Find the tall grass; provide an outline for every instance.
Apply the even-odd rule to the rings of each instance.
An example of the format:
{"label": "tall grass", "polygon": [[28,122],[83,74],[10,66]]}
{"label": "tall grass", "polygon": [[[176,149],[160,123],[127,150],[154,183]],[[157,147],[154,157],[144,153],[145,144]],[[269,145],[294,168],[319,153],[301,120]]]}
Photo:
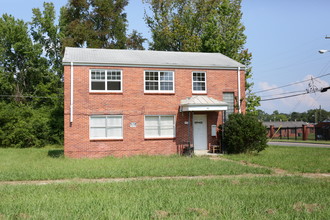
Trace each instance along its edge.
{"label": "tall grass", "polygon": [[319,172],[322,173],[330,173],[330,148],[316,148],[296,147],[274,146],[270,146],[265,150],[256,155],[252,154],[226,155],[227,158],[235,160],[246,161],[270,167],[274,167],[283,169],[294,172],[311,173]]}
{"label": "tall grass", "polygon": [[0,185],[0,219],[114,219],[254,219],[278,219],[283,220],[288,219],[329,219],[330,213],[330,181],[325,179],[310,179],[299,177],[259,177],[254,178],[209,179],[205,180],[164,180],[127,182],[115,183],[55,184],[39,186],[25,185],[10,186]]}
{"label": "tall grass", "polygon": [[0,180],[41,180],[54,179],[77,178],[102,178],[125,177],[160,176],[186,176],[209,175],[221,175],[234,174],[255,173],[268,174],[271,172],[269,169],[253,168],[240,165],[232,162],[216,161],[201,157],[196,157],[164,156],[143,156],[120,158],[109,157],[100,159],[72,159],[61,157],[61,149],[51,148],[44,148],[38,149],[33,148],[29,149],[0,149]]}

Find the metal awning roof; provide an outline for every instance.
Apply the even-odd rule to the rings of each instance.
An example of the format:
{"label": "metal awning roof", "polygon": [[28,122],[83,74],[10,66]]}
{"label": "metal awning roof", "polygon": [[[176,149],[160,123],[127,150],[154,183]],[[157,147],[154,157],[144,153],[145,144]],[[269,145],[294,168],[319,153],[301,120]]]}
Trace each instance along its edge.
{"label": "metal awning roof", "polygon": [[220,101],[210,97],[203,95],[199,95],[201,96],[195,96],[189,97],[185,99],[181,100],[180,107],[181,111],[222,111],[227,110],[227,108],[228,104],[226,102]]}

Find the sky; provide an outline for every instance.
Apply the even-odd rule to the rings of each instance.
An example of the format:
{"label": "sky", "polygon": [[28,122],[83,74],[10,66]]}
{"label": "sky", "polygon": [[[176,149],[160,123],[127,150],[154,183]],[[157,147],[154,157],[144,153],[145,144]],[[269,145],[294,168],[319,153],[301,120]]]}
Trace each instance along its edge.
{"label": "sky", "polygon": [[[252,72],[253,92],[260,96],[263,101],[258,109],[271,113],[276,110],[283,113],[302,112],[312,109],[320,108],[330,111],[330,91],[323,93],[318,92],[287,98],[265,101],[269,99],[303,93],[307,90],[311,91],[311,88],[318,89],[330,86],[330,53],[318,54],[319,49],[330,49],[330,39],[325,39],[326,35],[330,36],[330,0],[242,0],[242,11],[243,15],[242,22],[246,29],[245,33],[247,37],[246,47],[252,54]],[[32,8],[42,8],[43,0],[1,0],[0,15],[7,13],[25,21],[30,21],[32,16]],[[143,18],[146,5],[142,4],[142,0],[130,0],[126,10],[129,26],[129,33],[133,28],[142,33],[144,37],[151,39],[151,35]],[[57,13],[69,0],[53,0]]]}

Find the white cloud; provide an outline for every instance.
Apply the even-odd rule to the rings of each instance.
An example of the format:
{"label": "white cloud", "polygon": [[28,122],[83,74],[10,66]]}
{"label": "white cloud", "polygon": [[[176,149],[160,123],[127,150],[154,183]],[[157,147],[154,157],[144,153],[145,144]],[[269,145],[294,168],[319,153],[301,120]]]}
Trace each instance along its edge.
{"label": "white cloud", "polygon": [[[276,110],[280,112],[289,113],[294,111],[299,112],[303,112],[312,109],[319,108],[319,106],[328,111],[330,111],[330,90],[326,91],[328,92],[321,93],[318,91],[314,93],[310,92],[309,94],[292,97],[285,98],[281,99],[277,99],[266,101],[262,101],[260,109],[266,112],[271,113]],[[261,82],[257,85],[263,90],[270,90],[256,94],[261,96],[262,100],[299,94],[306,92],[307,90],[311,91],[329,86],[329,82],[320,78],[312,81],[307,81],[303,83],[299,83],[289,86],[277,89],[274,89],[283,86],[281,85],[271,84],[268,82]],[[305,80],[311,79],[312,75],[308,75],[304,77],[304,81]]]}

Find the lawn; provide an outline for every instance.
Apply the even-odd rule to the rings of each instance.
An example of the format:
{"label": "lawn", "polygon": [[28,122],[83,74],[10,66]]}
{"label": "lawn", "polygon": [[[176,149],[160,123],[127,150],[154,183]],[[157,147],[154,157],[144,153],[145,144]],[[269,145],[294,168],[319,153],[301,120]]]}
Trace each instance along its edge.
{"label": "lawn", "polygon": [[233,162],[215,160],[211,160],[206,157],[183,157],[175,155],[173,156],[141,156],[122,158],[109,157],[100,159],[72,159],[63,157],[61,149],[47,147],[39,149],[35,148],[25,149],[0,149],[0,181],[11,180],[40,180],[61,179],[84,178],[104,178],[127,177],[160,176],[187,176],[210,175],[226,175],[252,173],[267,174],[272,172],[268,169],[254,168],[240,165]]}
{"label": "lawn", "polygon": [[237,178],[233,177],[228,179],[219,178],[215,179],[185,180],[150,180],[114,183],[75,183],[40,185],[0,185],[0,219],[251,219],[255,220],[262,219],[277,219],[281,220],[290,219],[329,219],[330,215],[330,179],[312,179],[300,177],[269,177]]}
{"label": "lawn", "polygon": [[296,147],[274,146],[270,146],[265,150],[256,155],[252,154],[226,155],[225,157],[229,159],[241,161],[246,161],[258,164],[269,167],[278,168],[284,169],[292,172],[311,173],[330,173],[330,148],[318,148]]}

